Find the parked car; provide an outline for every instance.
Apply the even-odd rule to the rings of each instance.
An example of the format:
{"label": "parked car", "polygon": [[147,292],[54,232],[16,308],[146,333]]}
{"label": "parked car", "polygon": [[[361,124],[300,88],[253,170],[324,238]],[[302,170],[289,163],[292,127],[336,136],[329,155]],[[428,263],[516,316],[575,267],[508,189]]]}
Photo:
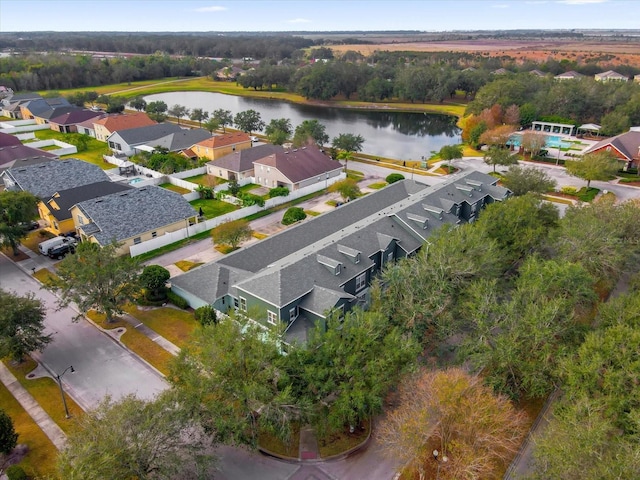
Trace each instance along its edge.
{"label": "parked car", "polygon": [[70,242],[66,242],[50,249],[48,255],[51,258],[57,259],[61,259],[65,257],[68,253],[75,254],[75,243]]}
{"label": "parked car", "polygon": [[38,245],[39,251],[44,255],[48,255],[50,250],[65,243],[73,244],[74,246],[78,242],[74,238],[62,236],[58,236],[42,242]]}
{"label": "parked car", "polygon": [[33,221],[25,222],[20,223],[20,227],[21,226],[28,230],[35,230],[39,228],[40,228],[40,226],[38,222],[34,220]]}

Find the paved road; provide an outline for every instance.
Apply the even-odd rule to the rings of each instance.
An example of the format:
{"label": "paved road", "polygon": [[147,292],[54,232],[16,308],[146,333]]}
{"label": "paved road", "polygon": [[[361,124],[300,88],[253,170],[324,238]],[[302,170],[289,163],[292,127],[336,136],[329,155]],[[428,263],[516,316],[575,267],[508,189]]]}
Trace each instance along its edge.
{"label": "paved road", "polygon": [[46,333],[53,333],[53,341],[40,353],[33,356],[51,371],[58,374],[64,371],[68,366],[73,365],[76,373],[66,373],[62,378],[65,389],[85,410],[95,407],[108,393],[117,399],[127,394],[135,394],[142,398],[151,398],[168,386],[162,376],[137,357],[123,348],[109,337],[84,320],[76,323],[71,320],[77,313],[70,308],[56,310],[56,297],[49,292],[40,288],[40,284],[3,255],[0,255],[0,288],[10,291],[14,291],[21,295],[31,292],[43,301],[47,310],[46,323]]}

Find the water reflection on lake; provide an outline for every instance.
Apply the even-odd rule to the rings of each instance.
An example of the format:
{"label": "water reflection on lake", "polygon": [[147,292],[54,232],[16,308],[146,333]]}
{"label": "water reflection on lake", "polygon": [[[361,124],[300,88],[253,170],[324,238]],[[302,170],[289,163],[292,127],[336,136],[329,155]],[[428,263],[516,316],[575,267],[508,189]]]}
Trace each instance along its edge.
{"label": "water reflection on lake", "polygon": [[460,131],[456,126],[456,118],[448,115],[344,109],[295,104],[279,100],[259,99],[206,92],[172,92],[145,96],[147,103],[154,101],[164,101],[170,109],[175,104],[182,105],[190,109],[201,108],[210,113],[214,110],[222,108],[231,111],[233,115],[244,110],[253,109],[259,112],[265,124],[276,118],[289,118],[294,128],[304,120],[316,119],[325,125],[327,134],[332,139],[341,133],[350,133],[362,135],[364,139],[363,152],[371,155],[408,160],[419,160],[422,156],[429,157],[432,151],[438,151],[442,146],[461,143]]}

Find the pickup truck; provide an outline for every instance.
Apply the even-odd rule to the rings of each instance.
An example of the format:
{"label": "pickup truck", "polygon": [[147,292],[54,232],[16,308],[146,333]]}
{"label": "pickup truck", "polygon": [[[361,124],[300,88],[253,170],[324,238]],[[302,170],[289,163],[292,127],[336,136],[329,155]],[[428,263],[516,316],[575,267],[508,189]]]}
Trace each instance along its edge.
{"label": "pickup truck", "polygon": [[51,258],[57,259],[61,259],[65,257],[67,253],[75,253],[75,243],[67,242],[54,247],[49,250],[48,255]]}

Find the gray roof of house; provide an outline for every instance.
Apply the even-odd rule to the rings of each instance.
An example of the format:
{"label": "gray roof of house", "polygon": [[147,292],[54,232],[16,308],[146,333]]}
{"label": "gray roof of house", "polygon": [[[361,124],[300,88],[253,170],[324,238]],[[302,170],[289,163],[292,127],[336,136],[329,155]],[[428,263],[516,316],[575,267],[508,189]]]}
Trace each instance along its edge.
{"label": "gray roof of house", "polygon": [[278,150],[273,154],[257,160],[253,163],[262,164],[275,168],[293,183],[297,183],[312,178],[322,175],[327,172],[341,169],[342,165],[338,162],[325,155],[317,146],[309,146],[296,149],[286,149],[282,148]]}
{"label": "gray roof of house", "polygon": [[8,105],[6,104],[13,103],[24,102],[36,99],[40,99],[43,97],[39,94],[35,93],[31,92],[32,93],[28,93],[14,94],[9,96],[2,100],[3,104]]}
{"label": "gray roof of house", "polygon": [[153,231],[176,222],[185,220],[196,215],[195,209],[179,194],[156,186],[146,186],[104,196],[80,202],[76,205],[99,230],[93,235],[100,244],[105,245],[113,240],[120,241]]}
{"label": "gray roof of house", "polygon": [[[467,172],[450,177],[445,183],[430,187],[407,180],[395,183],[381,190],[345,205],[329,213],[307,220],[296,226],[173,279],[175,285],[210,303],[217,299],[216,294],[234,293],[233,285],[239,294],[243,291],[281,308],[297,299],[302,299],[302,307],[320,315],[342,298],[352,297],[342,290],[346,283],[375,265],[370,257],[386,249],[393,240],[408,254],[415,252],[433,232],[443,225],[461,222],[453,206],[463,202],[474,203],[488,196],[500,201],[508,195],[508,190],[496,186],[496,179],[478,172]],[[239,269],[244,273],[225,289],[212,287],[221,271],[227,268]],[[442,208],[441,198],[448,210]],[[338,263],[341,267],[336,275]]]}
{"label": "gray roof of house", "polygon": [[138,145],[147,143],[151,143],[156,140],[160,139],[174,133],[182,131],[182,128],[176,124],[170,123],[160,123],[162,124],[157,124],[117,131],[111,135],[117,135],[129,145]]}
{"label": "gray roof of house", "polygon": [[56,117],[60,117],[64,115],[74,111],[81,110],[78,106],[59,106],[45,111],[37,115],[40,118],[44,119],[49,120]]}
{"label": "gray roof of house", "polygon": [[153,140],[153,147],[162,147],[167,149],[171,152],[181,151],[189,148],[195,144],[203,140],[211,137],[211,133],[204,129],[199,128],[197,129],[182,129],[168,135]]}
{"label": "gray roof of house", "polygon": [[41,98],[35,99],[30,101],[25,105],[34,116],[40,116],[44,113],[55,109],[59,107],[71,107],[71,104],[63,97],[58,97],[56,98]]}
{"label": "gray roof of house", "polygon": [[57,155],[52,153],[27,146],[20,143],[21,144],[0,147],[0,168],[12,168],[18,160],[37,157],[57,158]]}
{"label": "gray roof of house", "polygon": [[22,190],[28,191],[42,199],[48,199],[57,191],[68,189],[97,182],[109,180],[107,174],[97,166],[78,159],[69,158],[62,160],[54,160],[27,166],[21,165],[12,167],[4,172],[10,175]]}
{"label": "gray roof of house", "polygon": [[71,214],[70,210],[72,206],[82,201],[132,189],[132,186],[120,183],[109,181],[102,181],[56,192],[46,203],[55,202],[59,208],[59,210],[49,207],[52,214],[56,219],[60,221],[71,218]]}
{"label": "gray roof of house", "polygon": [[269,144],[265,144],[253,147],[234,152],[224,156],[216,160],[207,162],[207,164],[234,172],[238,173],[253,170],[253,162],[273,154],[283,148],[280,146]]}

